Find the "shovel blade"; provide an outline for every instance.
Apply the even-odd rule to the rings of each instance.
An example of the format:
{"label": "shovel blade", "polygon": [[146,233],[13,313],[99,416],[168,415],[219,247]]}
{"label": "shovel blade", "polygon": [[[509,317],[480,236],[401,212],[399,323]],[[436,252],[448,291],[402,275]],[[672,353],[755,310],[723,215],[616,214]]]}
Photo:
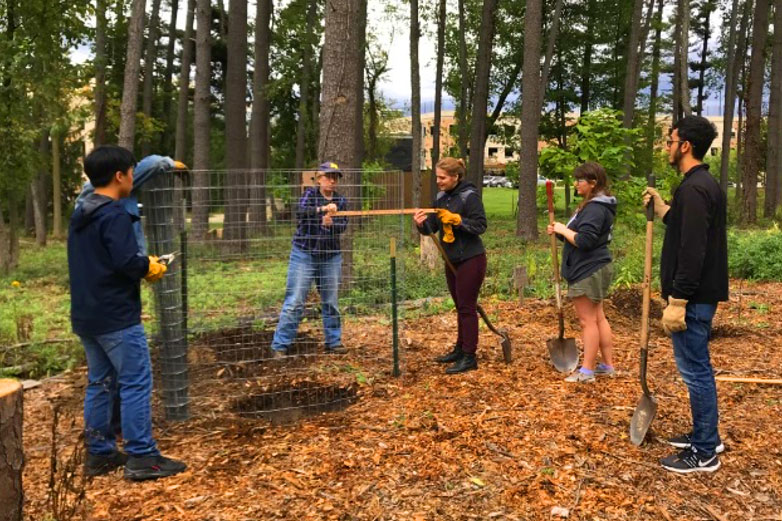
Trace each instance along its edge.
{"label": "shovel blade", "polygon": [[579,357],[578,349],[574,338],[555,338],[547,340],[547,345],[549,352],[551,362],[557,370],[564,373],[568,373],[574,371],[578,365]]}
{"label": "shovel blade", "polygon": [[501,338],[501,345],[503,356],[504,362],[509,365],[512,361],[512,345],[508,334],[506,330],[503,329],[499,331]]}
{"label": "shovel blade", "polygon": [[649,428],[656,414],[657,408],[657,403],[653,396],[647,394],[643,394],[635,410],[631,420],[630,429],[630,440],[634,445],[639,446],[643,443]]}

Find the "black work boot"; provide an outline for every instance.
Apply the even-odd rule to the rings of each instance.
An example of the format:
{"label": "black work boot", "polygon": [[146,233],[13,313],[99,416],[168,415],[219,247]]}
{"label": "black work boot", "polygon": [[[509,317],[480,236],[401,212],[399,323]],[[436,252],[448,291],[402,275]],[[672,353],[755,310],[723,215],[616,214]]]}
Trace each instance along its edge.
{"label": "black work boot", "polygon": [[85,474],[90,477],[101,476],[109,473],[116,469],[125,465],[128,457],[124,452],[116,451],[110,454],[102,455],[87,454],[85,465]]}
{"label": "black work boot", "polygon": [[473,370],[477,370],[478,366],[475,354],[470,354],[464,353],[463,356],[450,367],[445,370],[446,374],[454,374],[461,373]]}
{"label": "black work boot", "polygon": [[165,457],[161,455],[154,455],[150,456],[136,457],[130,456],[125,466],[124,478],[129,480],[136,481],[140,481],[154,479],[171,476],[177,474],[186,470],[187,466],[182,462]]}
{"label": "black work boot", "polygon": [[434,359],[437,363],[452,363],[457,361],[462,358],[463,354],[460,344],[456,344],[452,347],[452,351],[444,355],[440,355]]}

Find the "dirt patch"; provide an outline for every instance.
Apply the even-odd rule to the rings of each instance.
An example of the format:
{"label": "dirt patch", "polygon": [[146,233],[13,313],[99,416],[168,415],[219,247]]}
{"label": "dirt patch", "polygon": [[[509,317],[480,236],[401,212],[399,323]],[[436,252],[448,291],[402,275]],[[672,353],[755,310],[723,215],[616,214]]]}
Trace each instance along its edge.
{"label": "dirt patch", "polygon": [[257,393],[251,394],[236,401],[233,408],[238,415],[245,418],[265,419],[276,425],[293,423],[303,418],[327,412],[342,410],[346,408],[357,400],[357,391],[355,386],[338,386],[309,381],[305,381],[289,385],[281,385],[269,388]]}
{"label": "dirt patch", "polygon": [[[617,311],[628,318],[640,318],[642,314],[643,295],[641,290],[637,288],[621,288],[613,291],[610,297],[611,302]],[[659,300],[652,298],[650,302],[650,319],[660,319],[662,316],[662,305]]]}
{"label": "dirt patch", "polygon": [[756,335],[756,331],[749,327],[739,324],[721,323],[712,327],[710,338],[712,339],[729,338],[737,338]]}

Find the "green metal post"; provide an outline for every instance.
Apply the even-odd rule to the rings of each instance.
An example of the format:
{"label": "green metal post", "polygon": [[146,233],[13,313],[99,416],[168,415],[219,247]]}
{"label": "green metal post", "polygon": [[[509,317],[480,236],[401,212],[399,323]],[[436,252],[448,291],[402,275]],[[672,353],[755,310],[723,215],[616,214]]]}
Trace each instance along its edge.
{"label": "green metal post", "polygon": [[397,378],[401,373],[399,366],[399,350],[398,327],[397,292],[396,267],[396,239],[392,237],[390,240],[390,257],[391,279],[392,334],[393,362],[393,368],[392,375]]}

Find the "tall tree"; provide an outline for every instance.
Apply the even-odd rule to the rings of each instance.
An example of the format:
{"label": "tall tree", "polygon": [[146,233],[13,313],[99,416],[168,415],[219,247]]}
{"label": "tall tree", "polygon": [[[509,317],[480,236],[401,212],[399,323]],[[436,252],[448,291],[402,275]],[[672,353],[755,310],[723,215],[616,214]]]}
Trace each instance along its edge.
{"label": "tall tree", "polygon": [[296,137],[296,146],[295,167],[298,171],[305,166],[307,132],[312,124],[310,113],[311,98],[310,92],[313,68],[313,48],[315,44],[315,26],[317,22],[317,0],[309,0],[307,7],[306,29],[305,38],[302,44],[302,59],[299,104]]}
{"label": "tall tree", "polygon": [[[173,151],[173,140],[174,134],[172,131],[176,126],[177,113],[173,108],[173,83],[175,50],[177,38],[177,25],[179,6],[179,0],[170,0],[170,8],[171,10],[168,29],[166,56],[166,63],[164,71],[163,84],[163,105],[162,116],[166,122],[166,131],[162,137],[162,149],[170,155]],[[183,45],[188,45],[188,42],[183,42]]]}
{"label": "tall tree", "polygon": [[[144,62],[144,76],[142,106],[142,111],[146,118],[152,118],[152,112],[154,81],[154,72],[157,56],[157,47],[159,35],[160,5],[162,0],[153,0],[150,17],[150,21],[147,38]],[[141,147],[144,158],[151,153],[152,147],[152,141],[150,136],[146,135]]]}
{"label": "tall tree", "polygon": [[766,167],[766,187],[764,207],[764,217],[773,217],[780,202],[780,185],[782,185],[782,127],[782,2],[778,0],[775,2],[773,23],[774,27],[772,53],[771,78],[769,101],[768,131]]}
{"label": "tall tree", "polygon": [[757,183],[761,157],[761,115],[764,81],[766,41],[768,32],[769,12],[769,0],[756,0],[753,19],[752,46],[747,90],[748,94],[747,102],[746,137],[742,179],[743,183],[742,220],[747,223],[755,223],[757,216]]}
{"label": "tall tree", "polygon": [[655,31],[655,35],[652,50],[652,60],[650,78],[650,95],[649,108],[647,120],[647,142],[648,162],[649,166],[653,164],[655,139],[656,137],[656,121],[658,106],[658,96],[662,39],[662,30],[663,28],[662,19],[664,4],[664,0],[657,0],[657,8],[653,24]]}
{"label": "tall tree", "polygon": [[631,22],[631,28],[627,46],[627,61],[624,88],[623,113],[623,126],[626,128],[632,128],[639,78],[635,72],[639,70],[638,63],[640,62],[639,55],[639,45],[641,38],[641,22],[644,0],[634,0],[633,12]]}
{"label": "tall tree", "polygon": [[193,167],[194,171],[192,201],[193,210],[192,215],[192,230],[196,238],[205,238],[208,228],[209,202],[209,176],[207,170],[210,166],[210,129],[211,37],[212,9],[210,0],[197,0],[196,64],[194,103],[194,144]]}
{"label": "tall tree", "polygon": [[679,63],[679,84],[677,87],[680,92],[680,99],[681,113],[686,116],[692,113],[690,99],[689,78],[688,69],[690,18],[689,0],[679,0],[679,6],[678,17],[680,20],[680,31],[678,35]]}
{"label": "tall tree", "polygon": [[590,94],[593,54],[595,34],[594,36],[595,4],[595,0],[587,0],[586,7],[586,28],[584,34],[584,48],[582,57],[581,78],[580,91],[581,89],[580,106],[580,113],[583,114],[589,111],[590,101]]}
{"label": "tall tree", "polygon": [[131,14],[128,33],[128,40],[120,114],[119,145],[131,151],[134,149],[139,74],[143,40],[144,20],[146,4],[146,0],[132,0]]}
{"label": "tall tree", "polygon": [[467,59],[466,32],[467,32],[464,0],[458,0],[458,16],[459,20],[458,29],[458,57],[460,76],[460,92],[458,110],[458,126],[459,133],[458,137],[459,153],[462,158],[467,158],[468,154],[469,129],[468,125],[469,106],[468,108],[470,77]]}
{"label": "tall tree", "polygon": [[247,0],[231,0],[228,17],[227,62],[227,73],[225,107],[226,137],[226,166],[229,171],[225,180],[226,185],[224,233],[223,238],[239,249],[245,248],[247,198],[246,194],[247,184],[246,174],[247,164],[246,98],[247,86]]}
{"label": "tall tree", "polygon": [[270,142],[269,127],[270,123],[269,82],[269,75],[270,71],[269,60],[271,34],[270,23],[273,6],[272,0],[258,0],[256,5],[255,40],[254,46],[255,56],[255,67],[253,77],[253,94],[250,136],[251,199],[252,203],[249,210],[249,225],[253,233],[261,233],[265,231],[267,218],[266,203],[266,174],[265,170],[269,168],[270,158]]}
{"label": "tall tree", "polygon": [[522,89],[520,167],[518,206],[517,235],[527,240],[533,240],[538,237],[537,222],[537,204],[536,200],[538,153],[538,130],[540,118],[540,100],[542,99],[540,69],[542,30],[542,0],[527,0],[524,24],[524,50],[522,80]]}
{"label": "tall tree", "polygon": [[697,32],[701,38],[700,61],[696,64],[691,64],[691,68],[698,73],[696,103],[696,111],[697,115],[702,116],[703,112],[704,102],[707,97],[705,89],[706,85],[706,72],[711,66],[708,59],[710,53],[709,48],[709,41],[711,34],[711,25],[710,23],[711,15],[717,8],[715,0],[702,0],[700,7],[700,25],[697,26]]}
{"label": "tall tree", "polygon": [[45,246],[47,237],[47,211],[48,193],[47,186],[49,161],[45,160],[50,157],[49,140],[49,130],[45,129],[41,134],[39,141],[39,157],[40,163],[38,173],[32,180],[30,186],[30,193],[33,210],[36,244],[39,246]]}
{"label": "tall tree", "polygon": [[388,61],[388,53],[382,49],[369,46],[366,52],[367,57],[366,70],[366,84],[368,119],[366,160],[370,161],[382,161],[382,156],[378,141],[379,126],[380,124],[377,86],[389,70]]}
{"label": "tall tree", "polygon": [[478,189],[482,190],[483,163],[484,157],[484,138],[486,130],[486,120],[489,92],[489,80],[497,4],[497,0],[484,0],[483,5],[475,79],[473,90],[473,102],[471,122],[470,155],[467,176],[467,180],[473,183]]}
{"label": "tall tree", "polygon": [[[361,167],[363,131],[360,127],[363,113],[364,46],[366,23],[366,0],[344,0],[327,3],[325,11],[325,35],[322,66],[323,73],[322,84],[318,161],[335,161],[346,172],[342,185],[350,206],[355,206],[359,201],[360,174],[356,169]],[[351,227],[344,236],[343,253],[343,281],[350,282],[352,274],[352,246]]]}
{"label": "tall tree", "polygon": [[178,160],[184,162],[187,156],[187,148],[188,106],[190,83],[190,73],[193,51],[193,26],[195,15],[196,0],[188,0],[184,35],[182,45],[182,54],[178,86],[179,88],[177,108],[174,157]]}
{"label": "tall tree", "polygon": [[434,195],[437,191],[435,172],[436,165],[440,158],[441,125],[442,103],[443,74],[445,46],[446,4],[446,0],[439,0],[437,12],[437,43],[436,56],[435,89],[434,116],[433,126],[432,171],[430,178],[430,194]]}
{"label": "tall tree", "polygon": [[[412,201],[413,207],[421,207],[421,162],[422,140],[420,80],[419,59],[419,42],[420,34],[418,0],[410,0],[410,55],[411,77],[411,116],[412,156],[411,166],[412,170]],[[416,228],[412,227],[411,231],[414,236],[417,232]]]}
{"label": "tall tree", "polygon": [[727,51],[725,74],[724,100],[721,159],[720,172],[720,184],[723,191],[727,194],[728,184],[728,176],[730,163],[731,145],[733,134],[733,124],[738,78],[736,67],[736,51],[737,29],[738,12],[740,8],[739,0],[733,0],[731,10],[729,26],[729,34],[726,51]]}
{"label": "tall tree", "polygon": [[95,37],[95,57],[94,61],[95,69],[94,113],[95,125],[93,144],[97,147],[106,142],[106,108],[107,103],[106,90],[106,77],[107,55],[106,43],[107,29],[107,19],[106,15],[107,5],[107,0],[97,0],[95,11],[96,24]]}

